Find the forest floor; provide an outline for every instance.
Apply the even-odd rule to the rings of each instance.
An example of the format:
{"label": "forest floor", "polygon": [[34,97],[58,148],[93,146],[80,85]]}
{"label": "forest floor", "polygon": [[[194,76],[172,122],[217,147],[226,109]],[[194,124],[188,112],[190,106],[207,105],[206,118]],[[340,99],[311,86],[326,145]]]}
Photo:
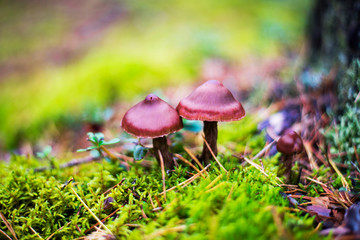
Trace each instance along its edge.
{"label": "forest floor", "polygon": [[[336,126],[332,111],[338,102],[332,85],[335,80],[336,68],[320,78],[325,82],[315,90],[304,87],[300,78],[300,67],[304,57],[304,45],[298,42],[295,47],[288,44],[301,27],[296,19],[297,9],[305,8],[304,3],[284,4],[288,12],[270,9],[280,3],[273,1],[258,1],[262,8],[249,4],[246,23],[240,31],[237,24],[229,24],[227,29],[240,34],[228,36],[222,31],[224,23],[240,21],[239,13],[233,10],[238,5],[199,4],[204,13],[212,13],[213,22],[202,16],[189,20],[199,9],[176,1],[176,7],[165,4],[155,5],[161,9],[134,3],[110,1],[106,5],[94,0],[84,8],[73,0],[67,0],[57,4],[41,5],[18,13],[19,5],[5,5],[0,10],[10,16],[6,20],[18,23],[1,29],[8,37],[0,40],[9,47],[0,50],[0,77],[7,81],[1,81],[0,134],[0,173],[0,239],[285,239],[357,239],[359,218],[358,196],[360,159],[355,145],[350,147],[356,157],[355,162],[343,161],[348,152],[342,150],[343,128]],[[219,123],[218,146],[219,154],[205,167],[195,160],[203,145],[201,122],[184,120],[184,129],[168,136],[168,141],[177,165],[174,170],[164,171],[151,154],[152,143],[149,139],[138,140],[120,129],[120,122],[126,110],[145,97],[150,90],[174,106],[204,80],[219,79],[245,107],[246,117],[239,121]],[[276,151],[276,142],[288,128],[300,133],[305,147],[303,152],[293,156],[292,179],[287,179],[282,172],[284,156]],[[287,19],[290,23],[267,23],[275,15],[282,19]],[[177,24],[178,18],[193,24],[185,30]],[[279,54],[278,40],[289,47],[284,54]],[[29,36],[29,44],[22,47],[21,38]],[[260,50],[257,54],[247,52],[248,48]],[[272,38],[264,29],[274,29]],[[216,33],[207,31],[212,23]],[[262,22],[255,16],[265,16]],[[147,24],[154,27],[147,31]],[[238,42],[243,42],[246,46],[239,46]],[[246,60],[238,61],[240,55]]]}

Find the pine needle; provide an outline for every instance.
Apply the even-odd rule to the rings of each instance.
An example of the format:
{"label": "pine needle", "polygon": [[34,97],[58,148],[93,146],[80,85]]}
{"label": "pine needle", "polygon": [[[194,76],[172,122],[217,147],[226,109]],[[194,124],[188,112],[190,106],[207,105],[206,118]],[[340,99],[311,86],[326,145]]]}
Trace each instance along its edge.
{"label": "pine needle", "polygon": [[[177,185],[166,190],[165,192],[168,192],[172,190],[177,188],[178,187],[186,184],[193,181],[200,176],[200,173],[197,173],[197,174],[186,180]],[[202,173],[206,171],[206,169],[208,169],[211,165],[212,164],[208,164],[202,171],[199,171]],[[160,195],[164,194],[164,192],[163,192],[158,195]]]}
{"label": "pine needle", "polygon": [[345,178],[339,170],[335,164],[332,160],[330,156],[328,156],[328,160],[331,166],[340,177],[341,179],[341,183],[342,181],[343,187],[344,187],[348,190],[350,189],[349,185]]}
{"label": "pine needle", "polygon": [[9,239],[12,240],[12,238],[5,233],[5,232],[0,229],[0,232]]}
{"label": "pine needle", "polygon": [[163,187],[164,199],[166,202],[166,193],[165,172],[164,164],[162,155],[159,149],[158,152],[160,160],[161,169],[162,175]]}
{"label": "pine needle", "polygon": [[202,165],[195,155],[189,150],[191,149],[188,149],[188,148],[184,146],[184,149],[189,155],[199,166],[202,170],[204,169],[203,165]]}
{"label": "pine needle", "polygon": [[206,191],[204,192],[207,193],[211,192],[223,185],[227,183],[226,182],[222,182],[220,183],[214,187],[210,189],[209,189]]}
{"label": "pine needle", "polygon": [[217,158],[213,152],[205,138],[204,134],[202,134],[202,137],[204,141],[210,152],[215,160],[223,170],[227,173],[229,172],[223,167],[223,166]]}
{"label": "pine needle", "polygon": [[207,186],[206,185],[206,189],[210,189],[211,187],[215,185],[216,182],[220,180],[223,176],[223,174],[222,174],[218,176]]}
{"label": "pine needle", "polygon": [[38,237],[41,239],[44,239],[30,226],[29,225],[30,230]]}
{"label": "pine needle", "polygon": [[10,223],[8,222],[3,214],[3,213],[0,212],[0,216],[5,225],[9,230],[15,239],[18,240],[18,239],[14,230]]}
{"label": "pine needle", "polygon": [[[267,177],[269,177],[269,176],[261,167],[261,166],[255,163],[249,159],[245,157],[244,156],[244,160],[253,166],[257,169]],[[276,179],[277,180],[281,183],[283,183],[277,176]],[[276,185],[280,186],[277,182]]]}
{"label": "pine needle", "polygon": [[189,165],[191,167],[196,171],[201,174],[202,177],[205,178],[203,174],[202,174],[198,168],[197,168],[190,162],[180,155],[178,154],[174,154],[174,156],[175,156],[185,163]]}
{"label": "pine needle", "polygon": [[95,219],[100,225],[101,226],[109,233],[113,235],[112,233],[104,224],[91,210],[86,204],[80,197],[72,187],[70,185],[70,188],[72,191],[82,204]]}

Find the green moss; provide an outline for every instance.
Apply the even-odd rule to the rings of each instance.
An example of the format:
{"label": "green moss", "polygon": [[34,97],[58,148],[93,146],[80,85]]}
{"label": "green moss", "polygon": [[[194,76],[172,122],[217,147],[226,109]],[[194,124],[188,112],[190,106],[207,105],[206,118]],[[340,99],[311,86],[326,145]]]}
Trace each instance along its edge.
{"label": "green moss", "polygon": [[[14,228],[19,238],[24,239],[31,239],[35,237],[30,226],[44,239],[61,227],[66,226],[56,233],[55,238],[75,238],[85,235],[85,230],[97,223],[85,208],[80,208],[81,204],[68,187],[61,190],[63,183],[74,176],[73,187],[95,214],[102,219],[118,208],[117,219],[106,222],[107,226],[118,238],[141,239],[145,236],[154,236],[170,239],[233,239],[243,238],[254,239],[279,239],[279,226],[275,225],[272,209],[276,209],[284,218],[284,227],[291,235],[296,234],[296,239],[305,238],[312,228],[312,219],[282,210],[288,203],[279,195],[280,188],[275,185],[275,173],[267,178],[256,169],[252,167],[240,167],[234,158],[219,158],[227,169],[232,169],[228,174],[224,174],[214,186],[220,186],[210,191],[207,186],[221,173],[216,163],[208,170],[209,174],[205,179],[200,177],[192,184],[184,188],[179,187],[168,193],[166,202],[163,197],[159,196],[160,203],[163,208],[160,212],[153,212],[149,195],[151,195],[156,208],[161,206],[155,201],[155,196],[162,192],[162,184],[161,173],[157,165],[149,170],[139,167],[126,172],[115,163],[103,162],[88,164],[62,170],[56,169],[41,173],[35,173],[30,169],[43,164],[31,158],[14,156],[9,164],[2,163],[1,178],[0,182],[4,187],[0,189],[0,203],[1,211]],[[166,176],[166,187],[169,188],[176,185],[190,177],[187,172],[193,172],[186,166],[180,165],[176,170]],[[106,197],[102,193],[107,189],[119,182],[125,177],[124,183],[110,192]],[[160,235],[160,231],[177,227],[182,225],[186,226],[180,233],[169,231]],[[108,197],[112,197],[114,201],[109,209],[103,209],[103,202]],[[139,224],[140,228],[133,228],[124,224]],[[141,210],[141,206],[148,218],[144,219]],[[10,234],[1,221],[0,227]],[[270,169],[271,162],[269,158],[267,169]]]}

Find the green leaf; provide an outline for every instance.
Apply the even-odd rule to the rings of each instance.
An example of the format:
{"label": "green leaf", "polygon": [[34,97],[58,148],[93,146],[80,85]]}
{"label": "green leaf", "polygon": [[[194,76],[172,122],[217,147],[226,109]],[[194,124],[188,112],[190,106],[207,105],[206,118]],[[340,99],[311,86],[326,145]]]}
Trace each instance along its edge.
{"label": "green leaf", "polygon": [[105,141],[104,140],[103,145],[110,145],[118,143],[121,141],[119,138],[116,138],[112,139],[108,141]]}
{"label": "green leaf", "polygon": [[147,148],[144,147],[140,145],[136,145],[134,148],[134,152],[133,153],[134,159],[138,161],[138,160],[142,160],[147,152]]}

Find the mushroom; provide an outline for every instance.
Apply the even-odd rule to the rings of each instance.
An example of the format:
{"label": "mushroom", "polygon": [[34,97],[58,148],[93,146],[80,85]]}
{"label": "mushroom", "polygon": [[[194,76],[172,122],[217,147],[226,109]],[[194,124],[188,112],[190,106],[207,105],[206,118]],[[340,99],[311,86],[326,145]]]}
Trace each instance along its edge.
{"label": "mushroom", "polygon": [[165,167],[169,169],[174,169],[174,162],[171,154],[168,149],[167,140],[166,135],[180,130],[183,126],[181,118],[175,109],[154,94],[149,94],[145,99],[134,106],[127,111],[122,119],[121,126],[125,131],[134,136],[141,138],[153,138],[153,148],[155,156],[160,165],[160,157],[158,151],[159,149],[163,158]]}
{"label": "mushroom", "polygon": [[285,132],[279,139],[276,146],[278,152],[282,153],[283,154],[282,161],[281,165],[279,167],[278,174],[279,176],[284,175],[287,181],[287,182],[291,182],[291,171],[293,159],[294,155],[303,152],[304,148],[303,144],[302,139],[296,132],[290,129],[290,130],[285,131]]}
{"label": "mushroom", "polygon": [[[197,88],[189,95],[180,101],[176,109],[179,113],[180,116],[190,120],[200,120],[204,122],[204,129],[205,139],[208,143],[214,154],[217,155],[217,137],[218,133],[217,126],[217,122],[221,121],[234,121],[242,119],[245,115],[245,111],[240,102],[236,100],[230,91],[220,82],[216,80],[209,80]],[[207,165],[212,154],[211,153],[204,142],[202,154],[200,160]]]}

